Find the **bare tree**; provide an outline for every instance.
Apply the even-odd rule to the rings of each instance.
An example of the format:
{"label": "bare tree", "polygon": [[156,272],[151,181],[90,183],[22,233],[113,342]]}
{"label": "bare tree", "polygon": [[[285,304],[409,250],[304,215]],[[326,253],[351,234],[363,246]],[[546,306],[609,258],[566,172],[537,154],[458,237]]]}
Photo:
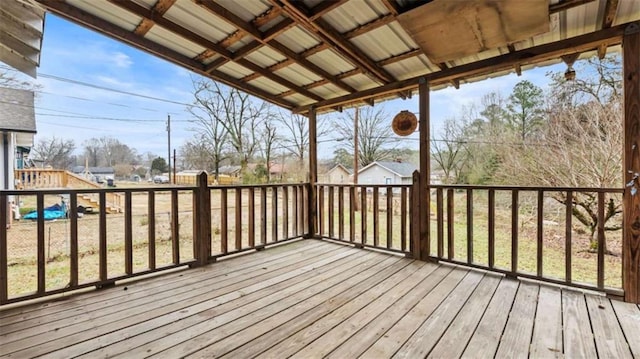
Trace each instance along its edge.
{"label": "bare tree", "polygon": [[[389,159],[392,149],[397,148],[398,142],[392,135],[390,124],[391,120],[389,116],[382,107],[365,107],[361,109],[358,124],[358,151],[360,165],[365,166],[375,161],[384,160]],[[334,127],[343,138],[348,139],[353,139],[354,135],[354,111],[349,111],[343,116],[334,121]],[[339,147],[346,150],[350,153],[354,153],[354,145],[353,141],[342,141]]]}
{"label": "bare tree", "polygon": [[7,71],[0,71],[0,87],[27,90],[34,91],[39,90],[40,86],[28,80],[22,80],[17,72],[13,74]]}
{"label": "bare tree", "polygon": [[196,131],[205,134],[216,143],[222,138],[226,139],[240,158],[240,164],[244,170],[257,149],[258,143],[256,131],[260,122],[270,117],[270,106],[264,101],[253,100],[248,94],[243,93],[236,89],[224,87],[216,82],[205,80],[193,80],[194,92],[194,105],[189,107],[189,111],[196,117],[192,122],[196,125]]}
{"label": "bare tree", "polygon": [[57,169],[66,169],[74,165],[75,159],[72,154],[75,149],[75,144],[73,140],[54,137],[40,139],[31,150],[31,155],[33,160],[41,163],[45,166],[50,166]]}
{"label": "bare tree", "polygon": [[[593,101],[573,109],[553,114],[538,143],[507,148],[502,151],[503,159],[500,175],[504,181],[511,184],[552,186],[610,188],[621,187],[622,161],[622,119],[621,100],[610,101],[606,106]],[[598,225],[597,206],[597,193],[575,192],[572,201],[573,216],[588,228],[591,236],[591,249],[597,248],[597,241],[593,237]],[[607,195],[605,213],[605,230],[610,231],[621,229],[619,220],[614,224],[606,224],[621,211],[620,199]],[[552,198],[561,203],[567,204],[566,194],[561,192],[552,192]]]}
{"label": "bare tree", "polygon": [[96,167],[100,165],[100,158],[101,144],[97,138],[93,138],[86,140],[82,143],[84,150],[84,156],[88,165],[92,167]]}
{"label": "bare tree", "polygon": [[270,120],[263,121],[263,129],[260,134],[259,148],[262,156],[264,157],[266,163],[267,175],[267,181],[270,182],[271,180],[270,176],[271,170],[271,163],[273,155],[274,146],[278,142],[279,138],[277,134],[277,129],[274,123]]}
{"label": "bare tree", "polygon": [[432,149],[432,157],[441,170],[444,172],[444,183],[456,183],[460,180],[460,176],[468,158],[466,149],[467,145],[465,133],[465,124],[452,118],[445,121],[443,128],[443,134],[441,139],[431,139]]}
{"label": "bare tree", "polygon": [[[305,153],[307,153],[309,144],[309,129],[308,120],[302,115],[290,113],[284,113],[280,111],[277,115],[277,120],[282,126],[283,133],[281,136],[281,141],[287,151],[291,153],[295,157],[300,165],[304,162]],[[317,133],[319,138],[325,136],[329,131],[326,122],[317,121]]]}

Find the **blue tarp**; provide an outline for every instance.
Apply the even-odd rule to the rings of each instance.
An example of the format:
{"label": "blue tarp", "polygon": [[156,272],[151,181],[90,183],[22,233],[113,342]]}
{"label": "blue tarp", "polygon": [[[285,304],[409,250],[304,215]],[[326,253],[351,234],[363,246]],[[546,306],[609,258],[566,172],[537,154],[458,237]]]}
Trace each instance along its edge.
{"label": "blue tarp", "polygon": [[[58,204],[54,204],[54,205],[44,208],[44,220],[52,220],[57,219],[66,218],[66,211]],[[36,220],[38,217],[37,211],[32,211],[23,216],[24,219]]]}

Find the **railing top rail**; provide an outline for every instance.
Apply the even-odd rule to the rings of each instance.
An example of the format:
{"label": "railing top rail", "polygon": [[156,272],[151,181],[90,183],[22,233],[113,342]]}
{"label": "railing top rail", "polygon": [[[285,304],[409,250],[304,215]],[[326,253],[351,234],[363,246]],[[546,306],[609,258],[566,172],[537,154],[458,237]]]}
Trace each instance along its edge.
{"label": "railing top rail", "polygon": [[609,193],[624,193],[625,189],[623,188],[610,188],[588,187],[560,187],[538,186],[519,186],[497,185],[478,185],[444,184],[440,184],[436,185],[432,184],[428,187],[436,189],[440,188],[445,189],[461,189],[498,190],[513,191],[511,190],[524,191],[533,191],[556,192],[565,192],[569,191],[578,192],[594,192],[598,193],[602,192]]}
{"label": "railing top rail", "polygon": [[253,184],[231,185],[209,185],[208,188],[211,189],[226,189],[233,188],[231,189],[240,188],[264,188],[285,187],[300,186],[309,185],[309,182],[300,182],[298,183],[281,183],[259,184]]}
{"label": "railing top rail", "polygon": [[318,186],[324,186],[343,187],[347,188],[354,187],[380,188],[408,188],[412,186],[412,184],[346,184],[324,183],[317,183]]}

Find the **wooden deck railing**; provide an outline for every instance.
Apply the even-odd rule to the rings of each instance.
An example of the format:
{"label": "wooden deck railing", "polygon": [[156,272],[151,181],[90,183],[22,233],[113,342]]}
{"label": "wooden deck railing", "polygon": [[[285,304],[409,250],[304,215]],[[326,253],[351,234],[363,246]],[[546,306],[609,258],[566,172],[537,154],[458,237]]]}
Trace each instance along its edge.
{"label": "wooden deck railing", "polygon": [[[203,265],[221,257],[300,237],[307,232],[307,212],[308,184],[286,184],[251,186],[208,186],[206,174],[202,174],[197,187],[163,187],[124,189],[92,189],[72,190],[68,189],[42,190],[0,191],[0,203],[8,203],[9,198],[33,205],[39,213],[37,220],[16,222],[8,229],[9,206],[0,205],[0,304],[12,303],[88,287],[110,286],[117,281],[184,266]],[[61,196],[68,197],[68,218],[45,222],[42,215],[45,207],[58,200]],[[99,209],[97,214],[78,215],[78,198],[85,195],[96,195],[99,199]],[[105,211],[106,199],[109,194],[118,194],[124,198],[123,213],[109,214]]]}
{"label": "wooden deck railing", "polygon": [[[448,185],[432,185],[431,190],[431,241],[430,256],[435,259],[499,272],[511,276],[518,276],[560,284],[606,292],[615,296],[622,295],[621,265],[619,260],[615,268],[606,268],[609,262],[605,260],[607,243],[617,243],[616,248],[621,249],[621,231],[609,232],[617,235],[617,241],[605,237],[606,212],[610,210],[619,212],[614,220],[621,221],[621,212],[614,209],[613,197],[618,196],[616,203],[621,203],[623,189],[605,188],[568,188]],[[576,220],[576,198],[585,196],[593,203],[594,212],[584,214],[597,221],[597,229],[594,234],[595,246],[584,240],[589,234],[581,233],[582,241],[576,241],[575,231],[585,227]],[[595,257],[595,263],[589,261],[591,257]],[[546,220],[550,217],[557,220]]]}
{"label": "wooden deck railing", "polygon": [[321,237],[341,241],[348,242],[360,247],[371,247],[409,254],[411,250],[410,244],[412,205],[412,185],[359,185],[317,184],[318,200],[318,216],[317,235]]}

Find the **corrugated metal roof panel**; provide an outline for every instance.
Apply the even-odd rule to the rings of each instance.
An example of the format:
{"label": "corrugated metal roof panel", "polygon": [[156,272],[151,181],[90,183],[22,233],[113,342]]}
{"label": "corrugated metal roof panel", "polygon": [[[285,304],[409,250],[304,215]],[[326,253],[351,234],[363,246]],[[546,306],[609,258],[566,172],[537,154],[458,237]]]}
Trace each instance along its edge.
{"label": "corrugated metal roof panel", "polygon": [[78,8],[107,21],[117,26],[132,32],[140,22],[141,18],[128,12],[115,5],[108,3],[109,2],[95,1],[69,0],[68,3]]}
{"label": "corrugated metal roof panel", "polygon": [[318,45],[321,42],[304,29],[297,26],[295,26],[285,32],[277,37],[276,36],[276,40],[295,52],[298,53]]}
{"label": "corrugated metal roof panel", "polygon": [[268,67],[282,61],[288,59],[283,55],[267,46],[263,46],[258,50],[253,52],[245,57],[245,58],[258,65],[262,67]]}
{"label": "corrugated metal roof panel", "polygon": [[333,75],[335,75],[352,70],[356,67],[355,66],[338,55],[332,50],[328,49],[317,53],[307,58],[310,61],[324,69],[326,71]]}
{"label": "corrugated metal roof panel", "polygon": [[252,42],[253,38],[250,36],[246,36],[234,43],[226,49],[232,52],[234,52],[248,44]]}
{"label": "corrugated metal roof panel", "polygon": [[218,70],[237,79],[240,79],[246,76],[253,74],[252,71],[236,63],[232,62],[228,62],[218,68]]}
{"label": "corrugated metal roof panel", "polygon": [[216,0],[217,4],[218,3],[226,9],[244,20],[245,22],[249,22],[259,15],[267,11],[271,6],[268,0],[244,0],[240,1],[234,0]]}
{"label": "corrugated metal roof panel", "polygon": [[377,1],[351,1],[335,9],[322,17],[325,20],[340,33],[344,33],[376,19],[388,12],[384,6]]}
{"label": "corrugated metal roof panel", "polygon": [[586,33],[594,31],[601,26],[601,20],[599,21],[598,11],[600,3],[598,2],[593,2],[583,5],[566,10],[566,34],[565,38],[575,37]]}
{"label": "corrugated metal roof panel", "polygon": [[195,3],[190,1],[177,1],[164,15],[165,18],[184,27],[205,38],[214,42],[219,42],[236,31],[235,27],[220,19],[210,13]]}
{"label": "corrugated metal roof panel", "polygon": [[347,95],[349,92],[346,91],[341,89],[335,85],[331,84],[328,84],[321,86],[311,89],[311,91],[321,96],[326,99],[334,98],[340,96]]}
{"label": "corrugated metal roof panel", "polygon": [[614,25],[617,25],[637,20],[638,18],[638,13],[640,13],[640,1],[634,0],[619,0],[617,15],[614,21]]}
{"label": "corrugated metal roof panel", "polygon": [[379,84],[373,81],[367,76],[363,74],[356,74],[358,75],[351,76],[343,79],[342,81],[359,91],[365,90],[370,88],[377,87]]}
{"label": "corrugated metal roof panel", "polygon": [[315,101],[311,99],[310,99],[305,96],[296,93],[289,96],[284,97],[284,99],[293,103],[299,104],[302,106],[313,104]]}
{"label": "corrugated metal roof panel", "polygon": [[301,86],[303,86],[323,79],[321,77],[308,70],[297,64],[292,64],[284,68],[280,69],[275,72],[280,76],[287,79],[292,82]]}
{"label": "corrugated metal roof panel", "polygon": [[151,9],[157,2],[157,0],[131,0],[135,3],[148,9]]}
{"label": "corrugated metal roof panel", "polygon": [[153,26],[145,36],[148,39],[171,49],[189,57],[195,57],[206,49],[199,45],[185,39],[159,26]]}
{"label": "corrugated metal roof panel", "polygon": [[369,57],[375,61],[379,61],[408,51],[417,47],[413,41],[407,42],[406,39],[406,35],[403,37],[398,36],[398,30],[389,26],[384,26],[350,40],[354,44]]}
{"label": "corrugated metal roof panel", "polygon": [[408,59],[390,64],[384,67],[386,70],[394,76],[397,80],[402,80],[425,74],[430,73],[434,71],[425,65],[423,61],[420,57],[413,57]]}
{"label": "corrugated metal roof panel", "polygon": [[260,88],[269,93],[273,95],[276,95],[289,90],[290,89],[277,83],[271,80],[264,77],[261,77],[256,79],[249,82],[248,83],[256,87]]}

